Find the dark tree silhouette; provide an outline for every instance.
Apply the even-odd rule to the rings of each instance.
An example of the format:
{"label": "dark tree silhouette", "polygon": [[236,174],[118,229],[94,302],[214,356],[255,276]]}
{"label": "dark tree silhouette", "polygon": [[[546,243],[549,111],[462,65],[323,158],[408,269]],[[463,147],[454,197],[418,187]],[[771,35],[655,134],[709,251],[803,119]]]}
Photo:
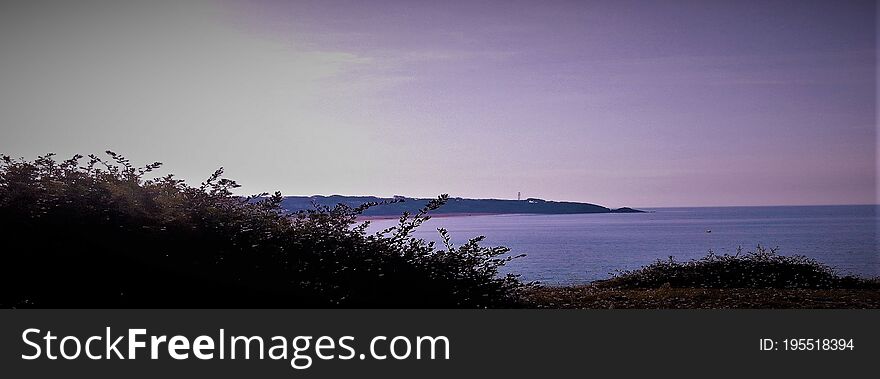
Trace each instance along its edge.
{"label": "dark tree silhouette", "polygon": [[223,177],[221,168],[198,186],[190,186],[171,175],[154,177],[160,162],[137,168],[121,155],[108,151],[108,158],[75,156],[59,163],[51,153],[31,161],[3,156],[0,165],[0,228],[4,247],[0,267],[0,307],[93,307],[246,308],[345,307],[516,307],[519,292],[526,286],[513,275],[499,276],[497,269],[512,258],[505,247],[481,247],[482,236],[460,246],[452,246],[445,231],[440,231],[446,243],[444,247],[412,237],[412,232],[429,218],[428,212],[442,206],[448,197],[444,194],[414,215],[402,214],[398,225],[376,234],[367,234],[367,224],[357,222],[357,216],[372,205],[321,207],[291,215],[280,208],[281,193],[242,197],[232,194],[238,184]]}

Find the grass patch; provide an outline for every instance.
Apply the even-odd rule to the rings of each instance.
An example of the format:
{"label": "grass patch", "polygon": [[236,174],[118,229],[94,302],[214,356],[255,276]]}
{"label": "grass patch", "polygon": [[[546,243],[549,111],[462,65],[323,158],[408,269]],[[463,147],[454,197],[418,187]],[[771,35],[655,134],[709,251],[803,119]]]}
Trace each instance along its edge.
{"label": "grass patch", "polygon": [[744,252],[739,248],[736,254],[717,255],[711,252],[701,259],[686,261],[676,261],[672,256],[667,260],[661,260],[639,269],[619,272],[610,279],[593,283],[598,287],[627,289],[639,289],[668,287],[675,288],[709,288],[796,289],[880,289],[880,281],[876,278],[868,279],[850,275],[840,275],[832,268],[813,259],[799,255],[787,256],[777,254],[777,249],[768,249],[759,245],[754,252]]}

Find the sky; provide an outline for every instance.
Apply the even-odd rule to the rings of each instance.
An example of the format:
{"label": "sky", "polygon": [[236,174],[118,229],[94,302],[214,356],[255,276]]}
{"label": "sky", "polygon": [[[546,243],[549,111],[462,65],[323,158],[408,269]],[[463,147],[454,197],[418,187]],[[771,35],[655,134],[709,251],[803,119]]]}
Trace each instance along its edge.
{"label": "sky", "polygon": [[535,198],[590,202],[613,207],[848,204],[877,203],[877,10],[874,1],[230,1],[40,1],[0,4],[0,154],[29,158],[52,151],[63,157],[113,150],[137,163],[164,162],[164,169],[196,185],[222,165],[244,194],[279,190],[288,195],[327,194],[429,197],[442,193],[469,198]]}

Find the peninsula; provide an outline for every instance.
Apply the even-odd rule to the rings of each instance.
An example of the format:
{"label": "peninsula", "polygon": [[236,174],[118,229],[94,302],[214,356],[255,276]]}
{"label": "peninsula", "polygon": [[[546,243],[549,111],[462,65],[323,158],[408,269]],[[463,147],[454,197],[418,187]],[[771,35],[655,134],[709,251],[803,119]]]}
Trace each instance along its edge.
{"label": "peninsula", "polygon": [[[450,199],[446,204],[431,213],[439,215],[508,214],[573,214],[596,213],[639,213],[643,211],[625,207],[615,209],[588,203],[552,201],[534,198],[522,200],[487,199],[471,199],[456,197]],[[362,215],[367,216],[399,216],[404,212],[414,213],[426,205],[430,198],[415,198],[400,196],[389,198],[383,198],[371,196],[345,196],[339,195],[323,196],[286,196],[281,205],[283,209],[292,212],[314,209],[315,205],[331,207],[340,204],[355,207],[368,203],[376,202],[381,204],[369,208]]]}

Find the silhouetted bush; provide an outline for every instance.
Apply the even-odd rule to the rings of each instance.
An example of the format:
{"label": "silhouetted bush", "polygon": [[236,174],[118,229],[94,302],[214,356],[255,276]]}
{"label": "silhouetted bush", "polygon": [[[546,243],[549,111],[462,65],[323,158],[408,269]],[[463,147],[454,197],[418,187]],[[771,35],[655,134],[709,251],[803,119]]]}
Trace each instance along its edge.
{"label": "silhouetted bush", "polygon": [[657,288],[665,286],[676,288],[812,288],[823,289],[846,288],[880,288],[880,282],[876,279],[867,279],[851,276],[840,276],[832,268],[813,259],[798,255],[790,256],[778,255],[776,249],[768,249],[759,245],[754,252],[743,253],[740,248],[735,255],[717,255],[711,252],[701,259],[684,262],[675,261],[672,257],[665,261],[659,260],[652,264],[636,270],[619,272],[612,279],[595,282],[600,287],[631,288]]}
{"label": "silhouetted bush", "polygon": [[355,208],[345,206],[325,207],[290,215],[280,209],[281,193],[243,198],[232,193],[237,183],[222,177],[222,168],[196,188],[170,175],[147,179],[160,166],[159,162],[137,169],[124,157],[108,151],[109,160],[90,155],[83,166],[81,155],[58,163],[51,154],[29,161],[3,156],[0,168],[0,229],[3,235],[0,302],[3,307],[271,307],[498,307],[515,305],[523,285],[514,275],[498,276],[498,268],[512,258],[505,247],[482,247],[482,236],[458,247],[452,246],[445,231],[440,231],[447,245],[439,247],[411,235],[428,217],[427,213],[445,203],[445,194],[414,215],[403,214],[398,225],[376,234],[367,234],[367,226],[355,218],[374,203]]}

